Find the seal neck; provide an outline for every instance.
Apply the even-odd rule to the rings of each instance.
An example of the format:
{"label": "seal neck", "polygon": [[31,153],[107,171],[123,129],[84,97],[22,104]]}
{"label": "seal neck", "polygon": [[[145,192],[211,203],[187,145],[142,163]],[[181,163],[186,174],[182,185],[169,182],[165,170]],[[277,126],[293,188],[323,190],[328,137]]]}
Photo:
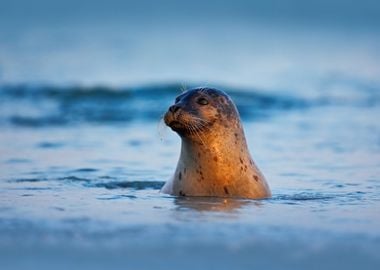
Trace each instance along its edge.
{"label": "seal neck", "polygon": [[244,132],[241,126],[233,128],[229,127],[220,126],[214,130],[218,131],[209,132],[205,135],[199,134],[199,136],[191,137],[182,137],[181,160],[192,163],[203,163],[206,161],[215,161],[215,166],[229,165],[239,165],[240,160],[250,160],[251,158],[247,145]]}

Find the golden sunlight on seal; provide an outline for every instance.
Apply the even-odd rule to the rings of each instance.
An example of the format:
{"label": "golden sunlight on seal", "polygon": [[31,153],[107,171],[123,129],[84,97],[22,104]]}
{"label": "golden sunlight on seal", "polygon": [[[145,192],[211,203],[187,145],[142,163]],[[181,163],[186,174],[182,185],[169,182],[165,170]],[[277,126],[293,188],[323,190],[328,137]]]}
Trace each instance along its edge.
{"label": "golden sunlight on seal", "polygon": [[182,141],[180,157],[173,177],[164,185],[161,192],[179,196],[205,196],[228,197],[258,199],[270,197],[271,193],[268,185],[263,175],[255,164],[249,153],[243,129],[237,109],[230,97],[222,91],[210,88],[195,88],[185,92],[176,98],[175,103],[169,108],[164,117],[165,123],[180,136]]}

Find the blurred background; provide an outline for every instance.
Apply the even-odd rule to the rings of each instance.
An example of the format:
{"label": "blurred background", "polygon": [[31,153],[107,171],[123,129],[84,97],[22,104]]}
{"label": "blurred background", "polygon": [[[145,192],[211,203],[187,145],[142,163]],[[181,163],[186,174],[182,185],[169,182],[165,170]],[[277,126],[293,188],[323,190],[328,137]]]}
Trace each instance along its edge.
{"label": "blurred background", "polygon": [[136,85],[165,82],[202,83],[222,84],[276,89],[302,88],[300,85],[333,76],[360,80],[377,81],[379,76],[379,44],[380,6],[377,0],[365,0],[360,2],[352,0],[316,1],[289,0],[249,1],[244,0],[230,1],[145,1],[116,0],[106,1],[96,1],[2,0],[0,12],[0,45],[1,81],[7,83],[83,84],[87,85],[104,84],[115,86]]}
{"label": "blurred background", "polygon": [[[3,269],[65,269],[69,267],[81,269],[140,269],[203,268],[236,269],[263,267],[270,269],[379,269],[380,226],[380,126],[378,119],[380,112],[380,2],[375,0],[322,0],[318,1],[284,0],[187,1],[75,0],[0,0],[0,259]],[[257,201],[210,198],[178,198],[160,194],[159,189],[174,171],[180,150],[180,139],[159,120],[180,91],[194,86],[210,86],[225,90],[236,103],[242,118],[249,147],[254,158],[269,182],[273,195],[272,199]]]}

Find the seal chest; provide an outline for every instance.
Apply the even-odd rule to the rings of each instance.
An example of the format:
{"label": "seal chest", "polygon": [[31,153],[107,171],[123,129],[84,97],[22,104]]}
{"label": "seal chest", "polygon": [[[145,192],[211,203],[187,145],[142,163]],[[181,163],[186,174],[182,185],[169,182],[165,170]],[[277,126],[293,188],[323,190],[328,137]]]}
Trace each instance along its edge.
{"label": "seal chest", "polygon": [[165,123],[181,137],[181,154],[174,175],[164,186],[161,191],[170,194],[180,196],[211,196],[245,198],[257,199],[271,196],[270,190],[264,177],[251,158],[238,112],[235,105],[227,94],[220,90],[209,88],[194,88],[183,93],[175,99],[175,104],[170,106],[164,117]]}

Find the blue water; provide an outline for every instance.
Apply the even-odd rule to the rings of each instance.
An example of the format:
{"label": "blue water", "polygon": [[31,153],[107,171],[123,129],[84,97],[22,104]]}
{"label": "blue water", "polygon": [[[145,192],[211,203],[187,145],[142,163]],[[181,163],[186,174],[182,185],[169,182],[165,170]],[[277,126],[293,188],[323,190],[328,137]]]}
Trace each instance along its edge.
{"label": "blue water", "polygon": [[159,189],[174,171],[180,148],[180,139],[162,124],[159,118],[180,91],[181,85],[161,85],[131,88],[99,88],[36,86],[3,86],[0,91],[0,123],[1,127],[0,164],[0,256],[4,269],[27,268],[31,265],[37,268],[61,268],[74,267],[95,269],[112,268],[166,269],[176,267],[188,269],[196,267],[240,268],[255,267],[313,269],[327,268],[376,269],[380,264],[378,253],[380,246],[380,125],[377,119],[380,112],[380,93],[378,87],[352,90],[351,96],[342,97],[331,92],[309,97],[250,89],[226,88],[240,110],[251,152],[267,178],[273,193],[273,198],[259,201],[210,198],[178,198],[158,193]]}
{"label": "blue water", "polygon": [[[322,0],[312,3],[299,0],[173,1],[92,1],[2,0],[0,4],[0,269],[257,269],[380,269],[380,29],[380,4],[375,1]],[[160,188],[174,171],[180,151],[180,138],[163,124],[162,116],[180,90],[200,85],[220,88],[230,94],[240,111],[250,151],[272,189],[273,197],[265,200],[245,200],[210,198],[178,198],[158,193]]]}

